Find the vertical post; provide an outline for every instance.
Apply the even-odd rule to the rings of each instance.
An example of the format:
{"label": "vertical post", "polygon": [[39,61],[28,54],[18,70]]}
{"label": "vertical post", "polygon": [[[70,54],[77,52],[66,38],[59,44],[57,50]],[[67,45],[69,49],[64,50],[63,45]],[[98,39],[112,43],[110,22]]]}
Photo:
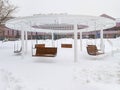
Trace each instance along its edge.
{"label": "vertical post", "polygon": [[80,49],[82,52],[82,32],[80,32]]}
{"label": "vertical post", "polygon": [[52,45],[54,48],[54,33],[52,31]]}
{"label": "vertical post", "polygon": [[77,46],[77,24],[74,24],[74,63],[78,61],[78,57]]}
{"label": "vertical post", "polygon": [[22,57],[24,57],[24,29],[22,29],[21,32],[21,40],[22,52]]}
{"label": "vertical post", "polygon": [[25,54],[27,54],[27,42],[28,36],[27,31],[25,31]]}
{"label": "vertical post", "polygon": [[101,36],[100,34],[101,38],[101,42],[100,47],[103,52],[104,52],[104,48],[103,37],[103,29],[101,29],[100,33],[101,31]]}
{"label": "vertical post", "polygon": [[[95,30],[94,34],[95,32],[94,36],[95,40],[95,46],[96,44],[96,37],[97,39],[96,34],[97,34],[96,31],[96,20],[95,23],[95,28],[94,26]],[[102,37],[103,37],[103,36],[102,35]]]}
{"label": "vertical post", "polygon": [[36,38],[35,36],[36,40],[36,44],[38,44],[38,33],[36,31]]}

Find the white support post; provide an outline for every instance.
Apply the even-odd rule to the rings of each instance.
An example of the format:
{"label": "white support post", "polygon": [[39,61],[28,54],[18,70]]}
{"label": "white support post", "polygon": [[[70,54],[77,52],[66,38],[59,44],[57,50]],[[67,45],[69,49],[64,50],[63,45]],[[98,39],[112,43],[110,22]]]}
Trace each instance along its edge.
{"label": "white support post", "polygon": [[77,24],[74,24],[74,62],[75,64],[78,60],[78,52],[77,49],[78,51],[77,46]]}
{"label": "white support post", "polygon": [[80,32],[80,49],[82,52],[82,32]]}
{"label": "white support post", "polygon": [[101,42],[100,47],[103,52],[104,52],[104,48],[103,37],[103,30],[102,28],[100,32],[101,36],[100,34],[101,38]]}
{"label": "white support post", "polygon": [[25,31],[25,54],[27,54],[27,40],[28,38],[27,31]]}
{"label": "white support post", "polygon": [[22,57],[24,57],[24,29],[22,29],[21,32],[21,40],[22,52]]}

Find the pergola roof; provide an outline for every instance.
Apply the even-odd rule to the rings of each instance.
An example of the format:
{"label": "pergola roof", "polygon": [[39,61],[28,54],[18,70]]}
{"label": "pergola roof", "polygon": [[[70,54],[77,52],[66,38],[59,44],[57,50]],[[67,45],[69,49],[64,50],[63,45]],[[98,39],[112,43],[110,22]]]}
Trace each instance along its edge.
{"label": "pergola roof", "polygon": [[65,33],[66,31],[67,33],[70,32],[74,32],[74,26],[76,23],[78,31],[79,32],[86,32],[98,30],[110,28],[116,25],[115,21],[111,19],[103,17],[90,16],[82,15],[35,15],[37,16],[33,16],[18,18],[12,19],[6,22],[6,26],[12,29],[18,30],[22,30],[36,32],[56,32],[54,33],[63,32]]}

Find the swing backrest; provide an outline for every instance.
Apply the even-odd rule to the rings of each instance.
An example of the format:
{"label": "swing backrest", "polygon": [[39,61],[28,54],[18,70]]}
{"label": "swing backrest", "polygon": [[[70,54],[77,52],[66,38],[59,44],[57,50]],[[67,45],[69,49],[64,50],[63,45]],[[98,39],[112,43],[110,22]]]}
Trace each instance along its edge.
{"label": "swing backrest", "polygon": [[94,48],[97,52],[98,50],[96,45],[89,45],[86,47],[89,47]]}
{"label": "swing backrest", "polygon": [[89,55],[97,55],[98,50],[96,46],[97,45],[88,45],[87,47],[87,51]]}
{"label": "swing backrest", "polygon": [[72,48],[72,44],[61,44],[61,47],[64,48]]}
{"label": "swing backrest", "polygon": [[35,48],[44,47],[45,47],[45,44],[37,44],[36,43]]}

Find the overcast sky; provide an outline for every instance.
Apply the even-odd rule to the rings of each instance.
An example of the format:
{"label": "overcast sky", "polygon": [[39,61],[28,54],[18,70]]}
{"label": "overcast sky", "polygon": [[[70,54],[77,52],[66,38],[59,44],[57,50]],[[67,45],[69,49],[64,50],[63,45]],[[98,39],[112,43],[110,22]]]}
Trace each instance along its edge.
{"label": "overcast sky", "polygon": [[10,0],[12,4],[16,5],[17,7],[18,5],[18,9],[16,14],[14,15],[19,16],[29,16],[34,14],[38,14],[42,13],[40,14],[56,13],[65,13],[72,14],[87,15],[91,15],[98,16],[104,13],[116,18],[120,18],[120,0]]}

